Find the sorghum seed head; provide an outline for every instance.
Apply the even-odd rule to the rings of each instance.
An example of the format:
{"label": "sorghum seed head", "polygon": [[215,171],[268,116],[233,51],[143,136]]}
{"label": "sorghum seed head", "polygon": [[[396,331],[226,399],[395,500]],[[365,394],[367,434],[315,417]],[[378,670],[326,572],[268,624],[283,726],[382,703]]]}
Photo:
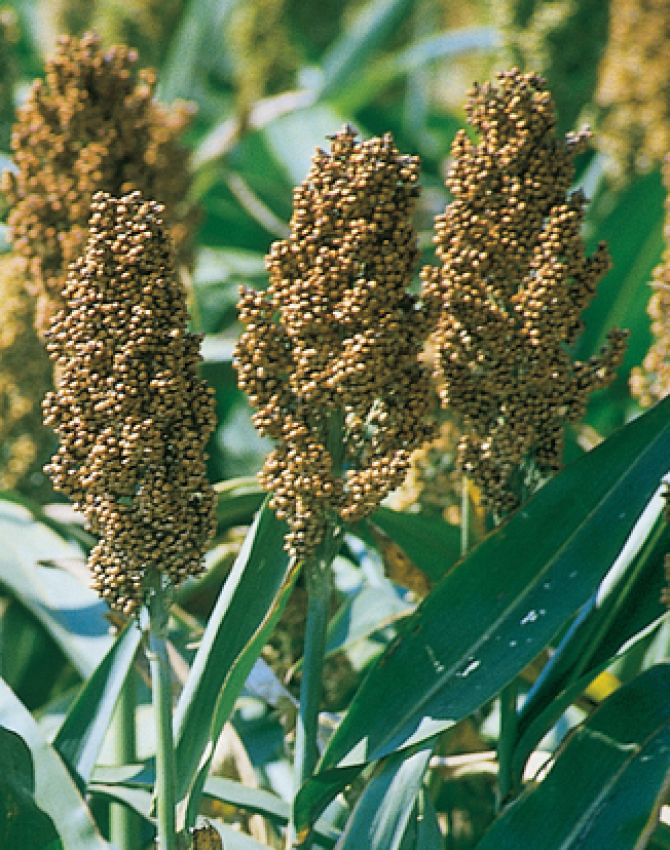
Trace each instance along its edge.
{"label": "sorghum seed head", "polygon": [[207,480],[205,446],[215,426],[213,394],[197,376],[200,337],[188,333],[185,291],[175,272],[171,245],[162,221],[163,207],[134,193],[116,200],[103,192],[94,195],[86,253],[70,268],[62,307],[53,320],[47,336],[47,350],[61,366],[57,388],[44,399],[44,419],[59,435],[60,447],[47,468],[55,488],[67,494],[101,537],[89,559],[95,589],[114,606],[127,613],[143,601],[144,578],[149,570],[163,572],[174,586],[201,570],[205,548],[214,531],[214,492]]}

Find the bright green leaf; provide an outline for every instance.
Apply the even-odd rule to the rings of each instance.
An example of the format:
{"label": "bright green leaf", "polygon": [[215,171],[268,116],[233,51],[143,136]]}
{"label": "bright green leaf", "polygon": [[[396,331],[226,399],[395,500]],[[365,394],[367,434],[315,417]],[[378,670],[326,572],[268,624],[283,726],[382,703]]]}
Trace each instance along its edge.
{"label": "bright green leaf", "polygon": [[103,617],[108,608],[91,589],[85,587],[71,575],[60,569],[40,565],[39,562],[80,557],[81,552],[45,525],[36,521],[25,507],[10,501],[0,500],[0,584],[26,607],[46,629],[81,675],[86,679],[98,665],[111,644],[108,621]]}
{"label": "bright green leaf", "polygon": [[641,847],[641,838],[654,827],[659,807],[670,783],[668,756],[670,749],[670,665],[664,664],[648,670],[613,694],[568,740],[545,780],[528,788],[518,801],[501,815],[478,846],[478,850],[511,850],[530,845],[537,850],[601,850],[607,848],[626,850]]}
{"label": "bright green leaf", "polygon": [[368,675],[325,753],[317,775],[301,790],[296,805],[297,828],[304,829],[344,785],[367,763],[444,731],[491,699],[530,662],[591,595],[617,557],[640,514],[667,471],[670,452],[669,398],[566,468],[446,575],[412,616],[401,622],[398,636]]}
{"label": "bright green leaf", "polygon": [[32,756],[28,747],[18,734],[0,727],[0,762],[2,769],[0,776],[0,846],[4,848],[21,848],[21,850],[44,850],[48,847],[53,848],[63,848],[51,818],[39,808],[34,799],[34,772]]}
{"label": "bright green leaf", "polygon": [[410,824],[417,805],[417,799],[429,761],[434,749],[434,743],[420,745],[412,752],[398,752],[383,760],[357,801],[340,840],[337,845],[337,850],[357,850],[362,847],[372,850],[401,850]]}
{"label": "bright green leaf", "polygon": [[131,621],[118,637],[103,660],[82,689],[56,736],[53,744],[76,778],[82,779],[85,786],[90,778],[110,723],[119,694],[133,663],[141,638],[141,633],[135,622]]}
{"label": "bright green leaf", "polygon": [[283,546],[286,526],[276,518],[266,503],[260,511],[221,593],[209,620],[175,713],[175,735],[180,795],[184,795],[193,782],[209,742],[217,739],[249,674],[284,606],[297,575]]}

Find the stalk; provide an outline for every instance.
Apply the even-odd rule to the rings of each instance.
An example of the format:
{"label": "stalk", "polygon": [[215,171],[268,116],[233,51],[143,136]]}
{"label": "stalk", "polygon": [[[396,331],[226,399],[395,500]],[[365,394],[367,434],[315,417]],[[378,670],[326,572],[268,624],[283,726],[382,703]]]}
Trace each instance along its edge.
{"label": "stalk", "polygon": [[[114,764],[122,765],[135,763],[137,757],[135,715],[137,696],[136,681],[134,671],[131,669],[121,690],[111,725]],[[110,806],[110,838],[112,844],[125,850],[138,850],[140,846],[140,832],[141,822],[138,816],[127,806],[113,802]]]}
{"label": "stalk", "polygon": [[152,686],[152,698],[156,729],[156,777],[155,792],[157,811],[157,850],[177,850],[176,819],[175,813],[176,799],[176,766],[173,740],[171,671],[167,649],[168,618],[169,606],[161,575],[155,572],[151,576],[151,586],[148,605],[149,623],[149,637],[148,656]]}
{"label": "stalk", "polygon": [[[332,579],[332,563],[340,548],[343,532],[341,523],[334,519],[327,528],[324,539],[310,558],[305,562],[304,569],[308,600],[299,707],[296,725],[296,735],[294,759],[294,798],[305,782],[313,775],[319,758],[318,743],[319,712],[323,688],[323,676]],[[329,413],[327,424],[327,444],[332,460],[334,475],[340,476],[343,464],[344,448],[342,428],[343,416],[341,410]],[[307,850],[312,846],[312,836],[307,836],[297,847]],[[294,838],[292,825],[288,839]]]}

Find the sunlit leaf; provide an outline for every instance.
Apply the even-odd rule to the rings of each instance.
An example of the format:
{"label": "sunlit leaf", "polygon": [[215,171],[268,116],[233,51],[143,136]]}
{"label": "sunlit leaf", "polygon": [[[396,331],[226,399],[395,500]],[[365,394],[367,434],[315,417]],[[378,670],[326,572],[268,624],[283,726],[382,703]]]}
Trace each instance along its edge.
{"label": "sunlit leaf", "polygon": [[615,560],[667,468],[670,455],[670,400],[666,400],[570,466],[546,485],[510,519],[445,576],[414,613],[399,625],[399,635],[367,676],[324,755],[317,775],[303,787],[296,802],[296,823],[303,829],[363,765],[441,733],[493,697],[540,652],[594,591]]}

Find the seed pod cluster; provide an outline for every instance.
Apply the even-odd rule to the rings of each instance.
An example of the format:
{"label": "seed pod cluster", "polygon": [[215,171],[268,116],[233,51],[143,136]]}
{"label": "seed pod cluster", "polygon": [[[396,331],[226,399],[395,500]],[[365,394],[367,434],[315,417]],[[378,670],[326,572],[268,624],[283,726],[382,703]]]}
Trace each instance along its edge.
{"label": "seed pod cluster", "polygon": [[204,448],[216,424],[212,393],[198,377],[200,337],[188,332],[185,292],[175,273],[171,246],[162,221],[162,207],[134,193],[118,200],[100,192],[93,199],[89,238],[84,256],[71,267],[64,295],[65,305],[55,316],[47,336],[47,348],[59,374],[57,389],[44,400],[44,421],[57,432],[61,445],[46,469],[56,489],[68,495],[100,538],[89,559],[95,589],[115,607],[129,613],[143,601],[145,577],[149,571],[160,571],[176,586],[201,570],[204,552],[214,530],[214,492],[207,479]]}
{"label": "seed pod cluster", "polygon": [[9,222],[14,249],[27,263],[32,294],[38,298],[36,326],[41,333],[48,327],[51,316],[61,305],[68,266],[82,254],[88,235],[88,220],[92,195],[101,190],[120,196],[136,189],[164,204],[179,262],[189,263],[193,211],[185,200],[188,186],[187,152],[176,140],[188,122],[190,113],[184,106],[168,111],[154,102],[155,75],[148,71],[135,71],[136,54],[122,46],[103,51],[97,38],[89,34],[82,39],[62,38],[55,56],[46,63],[46,78],[35,82],[24,106],[20,107],[11,142],[17,171],[3,174],[3,189],[12,208]]}
{"label": "seed pod cluster", "polygon": [[390,135],[359,142],[353,129],[348,126],[332,138],[330,152],[318,150],[306,180],[294,191],[294,208],[289,239],[274,243],[265,261],[271,278],[267,292],[244,289],[237,309],[245,328],[234,354],[239,383],[255,409],[254,424],[261,433],[279,442],[267,458],[260,477],[277,515],[288,520],[287,550],[295,557],[308,556],[322,539],[327,522],[356,521],[371,513],[385,496],[402,482],[413,450],[433,433],[429,376],[419,360],[420,350],[435,318],[409,291],[417,254],[416,237],[410,220],[418,190],[418,158],[400,155]]}
{"label": "seed pod cluster", "polygon": [[462,419],[463,434],[458,451],[458,466],[481,490],[483,506],[499,516],[516,507],[520,493],[514,477],[525,463],[541,471],[556,470],[561,464],[564,423],[582,417],[590,392],[609,383],[624,354],[626,333],[612,330],[607,347],[587,362],[572,362],[568,351],[582,330],[581,314],[595,294],[597,284],[610,265],[604,243],[588,257],[580,233],[586,201],[581,192],[569,192],[574,174],[573,157],[584,148],[590,135],[586,129],[562,139],[555,135],[554,105],[541,77],[513,70],[497,75],[497,84],[476,85],[466,106],[468,119],[480,138],[474,143],[462,130],[454,141],[447,185],[454,199],[436,220],[435,249],[441,265],[423,269],[424,300],[440,302],[441,311],[434,342],[437,351],[436,372],[443,404]]}
{"label": "seed pod cluster", "polygon": [[596,101],[603,111],[598,132],[597,145],[609,155],[614,174],[620,178],[636,171],[643,172],[660,165],[670,148],[670,0],[618,0],[610,9],[608,42],[600,65]]}
{"label": "seed pod cluster", "polygon": [[48,481],[42,473],[42,466],[53,449],[49,433],[42,424],[41,402],[46,392],[52,388],[52,366],[34,329],[34,300],[27,294],[24,269],[21,259],[10,253],[0,257],[0,489],[16,489],[29,495],[35,496],[48,489]]}

